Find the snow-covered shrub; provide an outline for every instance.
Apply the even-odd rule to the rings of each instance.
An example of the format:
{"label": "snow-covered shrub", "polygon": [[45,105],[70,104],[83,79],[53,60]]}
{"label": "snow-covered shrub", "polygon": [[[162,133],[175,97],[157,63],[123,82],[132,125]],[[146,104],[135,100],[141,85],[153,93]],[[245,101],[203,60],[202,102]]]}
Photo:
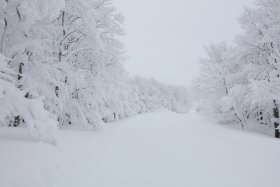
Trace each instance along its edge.
{"label": "snow-covered shrub", "polygon": [[44,98],[42,97],[34,98],[30,99],[26,97],[26,93],[20,90],[17,86],[16,77],[19,75],[11,69],[8,64],[8,60],[2,55],[0,55],[0,126],[10,126],[14,127],[19,126],[26,126],[33,137],[39,140],[45,141],[53,144],[57,144],[57,121],[50,116],[49,112],[45,110],[44,105]]}

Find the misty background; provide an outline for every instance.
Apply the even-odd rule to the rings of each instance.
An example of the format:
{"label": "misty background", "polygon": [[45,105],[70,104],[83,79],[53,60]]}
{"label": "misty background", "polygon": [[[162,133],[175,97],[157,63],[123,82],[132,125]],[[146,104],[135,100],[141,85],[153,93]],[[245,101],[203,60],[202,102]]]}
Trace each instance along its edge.
{"label": "misty background", "polygon": [[185,85],[190,85],[194,76],[198,74],[199,65],[199,61],[205,54],[203,47],[211,42],[228,41],[233,41],[235,35],[241,33],[241,31],[238,20],[245,6],[252,4],[253,0],[171,0],[143,0],[139,1],[123,0],[115,0],[118,9],[125,17],[125,22],[124,26],[126,34],[122,39],[126,46],[126,56],[128,59],[125,63],[126,68],[130,73],[143,76],[149,78],[154,78],[165,83]]}

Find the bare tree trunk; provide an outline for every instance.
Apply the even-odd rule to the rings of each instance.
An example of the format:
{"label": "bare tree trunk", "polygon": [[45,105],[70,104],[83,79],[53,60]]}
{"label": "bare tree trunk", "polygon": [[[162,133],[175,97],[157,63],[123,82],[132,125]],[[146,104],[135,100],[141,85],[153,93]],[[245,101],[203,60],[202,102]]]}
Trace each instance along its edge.
{"label": "bare tree trunk", "polygon": [[22,63],[20,63],[19,68],[18,77],[18,81],[21,80],[23,71],[23,68],[24,64]]}
{"label": "bare tree trunk", "polygon": [[[61,16],[61,24],[63,31],[62,30],[63,34],[63,38],[66,34],[66,32],[64,27],[65,25],[65,11],[62,11]],[[61,42],[59,45],[59,62],[63,61],[62,60],[62,49],[63,45]]]}
{"label": "bare tree trunk", "polygon": [[244,126],[243,122],[236,112],[234,107],[232,107],[232,110],[235,116],[238,120],[242,128],[244,128]]}
{"label": "bare tree trunk", "polygon": [[7,25],[7,21],[8,20],[4,19],[4,27],[1,39],[1,43],[0,46],[1,44],[0,49],[0,53],[3,53],[4,41],[5,36],[8,24]]}
{"label": "bare tree trunk", "polygon": [[55,86],[55,94],[58,98],[59,96],[59,87],[57,86]]}
{"label": "bare tree trunk", "polygon": [[275,107],[273,109],[274,125],[275,131],[275,138],[280,138],[280,130],[278,129],[279,127],[279,109],[277,105],[275,99],[274,102]]}
{"label": "bare tree trunk", "polygon": [[23,69],[24,63],[20,63],[19,65],[18,74],[17,81],[18,79],[18,88],[21,89],[22,88],[22,84],[20,82],[21,78],[22,80]]}

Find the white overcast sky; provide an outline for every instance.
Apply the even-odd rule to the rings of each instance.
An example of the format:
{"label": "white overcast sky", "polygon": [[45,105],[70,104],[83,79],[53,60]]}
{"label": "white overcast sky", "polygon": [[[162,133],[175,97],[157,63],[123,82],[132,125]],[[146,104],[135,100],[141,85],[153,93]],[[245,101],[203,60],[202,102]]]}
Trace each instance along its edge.
{"label": "white overcast sky", "polygon": [[126,46],[126,55],[128,59],[125,63],[126,68],[131,74],[135,74],[147,77],[152,77],[162,82],[174,84],[187,85],[191,83],[193,77],[198,74],[199,61],[205,54],[203,47],[211,42],[217,42],[225,40],[232,41],[235,35],[241,32],[237,19],[238,19],[243,10],[244,6],[251,5],[254,0],[115,0],[118,9],[125,17],[125,29],[126,35],[122,39]]}

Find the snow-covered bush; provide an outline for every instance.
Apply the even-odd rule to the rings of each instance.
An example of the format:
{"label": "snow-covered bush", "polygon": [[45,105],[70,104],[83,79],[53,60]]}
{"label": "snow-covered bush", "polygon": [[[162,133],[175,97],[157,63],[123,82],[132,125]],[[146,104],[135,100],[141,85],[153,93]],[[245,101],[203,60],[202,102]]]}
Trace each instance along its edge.
{"label": "snow-covered bush", "polygon": [[26,93],[20,90],[17,86],[16,77],[19,75],[11,69],[7,63],[11,60],[7,60],[4,56],[0,54],[0,126],[10,126],[14,127],[21,126],[26,126],[33,137],[39,140],[45,141],[53,144],[57,144],[57,121],[52,118],[49,113],[44,107],[44,98],[42,97],[34,98],[30,99],[26,97]]}

